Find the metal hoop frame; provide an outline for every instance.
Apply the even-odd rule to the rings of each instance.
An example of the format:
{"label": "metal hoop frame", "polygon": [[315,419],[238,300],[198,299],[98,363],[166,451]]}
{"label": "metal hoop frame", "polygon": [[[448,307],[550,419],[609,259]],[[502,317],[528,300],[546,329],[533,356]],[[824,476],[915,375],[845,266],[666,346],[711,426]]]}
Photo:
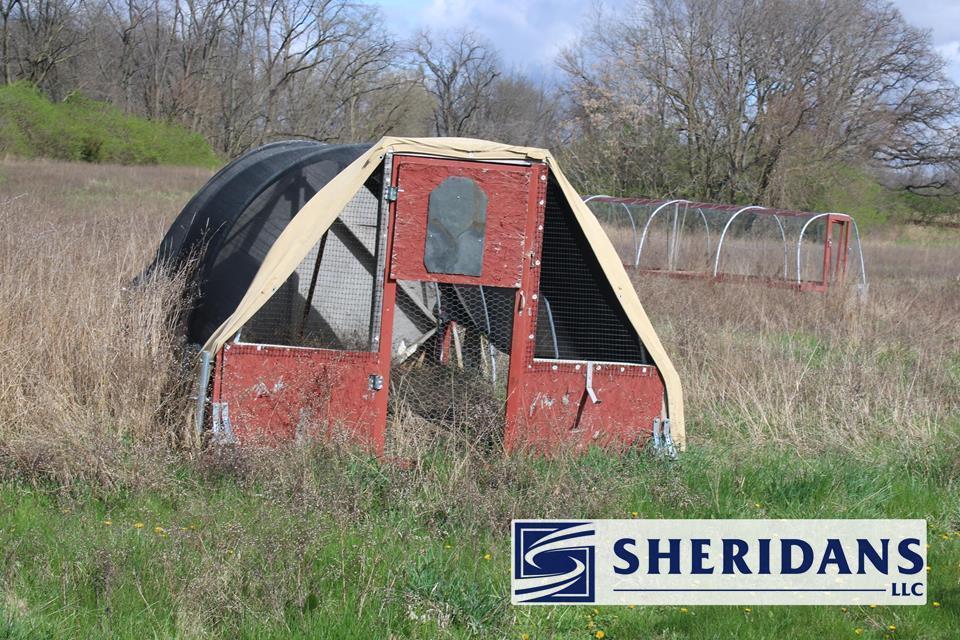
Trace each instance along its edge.
{"label": "metal hoop frame", "polygon": [[[795,279],[796,285],[802,285],[802,260],[803,240],[807,229],[813,222],[829,216],[836,216],[851,223],[856,241],[856,248],[860,269],[860,287],[867,288],[867,279],[861,239],[857,222],[850,215],[837,212],[813,214],[805,222],[800,231],[796,248],[796,260],[797,268]],[[726,235],[734,220],[742,213],[753,210],[769,212],[778,227],[784,247],[783,274],[783,281],[791,281],[789,270],[789,246],[784,225],[776,210],[757,205],[749,205],[739,209],[729,218],[723,228],[714,255],[712,277],[720,276],[719,264]],[[636,220],[626,201],[610,202],[622,205],[631,223],[635,249],[634,267],[639,268],[643,249],[647,242],[650,226],[658,214],[671,205],[678,211],[680,205],[701,204],[682,199],[674,199],[659,203],[647,219],[638,240]],[[711,254],[710,227],[702,207],[698,205],[696,209],[703,222],[706,234],[707,255]],[[598,198],[615,199],[608,195],[596,194],[583,199],[585,203]],[[649,205],[658,204],[654,201],[642,203]],[[678,232],[674,228],[673,235]]]}

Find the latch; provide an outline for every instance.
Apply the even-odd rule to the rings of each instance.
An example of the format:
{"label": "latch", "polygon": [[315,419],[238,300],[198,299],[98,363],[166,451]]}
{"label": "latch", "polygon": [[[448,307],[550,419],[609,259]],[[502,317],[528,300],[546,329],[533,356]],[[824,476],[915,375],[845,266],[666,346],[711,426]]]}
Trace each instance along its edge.
{"label": "latch", "polygon": [[398,198],[399,190],[397,186],[391,186],[393,185],[387,187],[386,192],[386,200],[389,202],[395,202]]}
{"label": "latch", "polygon": [[382,389],[384,384],[384,379],[382,375],[376,374],[371,374],[369,377],[369,389],[371,390],[378,391]]}
{"label": "latch", "polygon": [[596,404],[601,402],[593,388],[592,381],[593,383],[593,375],[594,363],[588,362],[586,366],[587,367],[586,378],[586,390],[592,402]]}

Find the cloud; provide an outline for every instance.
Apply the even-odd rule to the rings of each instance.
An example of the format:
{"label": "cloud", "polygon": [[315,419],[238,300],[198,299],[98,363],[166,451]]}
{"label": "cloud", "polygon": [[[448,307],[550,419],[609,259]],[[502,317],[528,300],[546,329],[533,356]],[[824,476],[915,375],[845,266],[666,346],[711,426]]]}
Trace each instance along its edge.
{"label": "cloud", "polygon": [[400,35],[409,35],[423,28],[437,29],[466,28],[472,29],[490,41],[500,52],[504,61],[509,67],[539,75],[550,75],[556,57],[563,48],[573,43],[580,31],[591,4],[582,0],[383,0],[381,3],[392,24],[401,25]]}
{"label": "cloud", "polygon": [[[443,29],[469,27],[489,40],[500,52],[506,66],[542,77],[552,76],[555,71],[553,64],[559,52],[574,43],[585,27],[593,3],[588,0],[373,0],[382,6],[393,30],[405,38],[422,28]],[[910,23],[930,30],[937,50],[948,62],[948,73],[954,81],[960,83],[960,0],[892,0]],[[637,0],[602,0],[604,5],[612,11],[625,10]]]}

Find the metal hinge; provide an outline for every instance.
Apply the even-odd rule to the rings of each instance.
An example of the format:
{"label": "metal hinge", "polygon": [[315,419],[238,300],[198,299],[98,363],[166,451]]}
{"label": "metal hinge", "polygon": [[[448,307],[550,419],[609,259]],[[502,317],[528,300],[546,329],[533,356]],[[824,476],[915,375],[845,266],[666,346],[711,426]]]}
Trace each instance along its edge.
{"label": "metal hinge", "polygon": [[225,402],[215,403],[212,403],[212,439],[215,444],[235,444],[237,441],[233,433],[229,413],[228,404]]}
{"label": "metal hinge", "polygon": [[672,439],[670,423],[669,419],[662,420],[658,417],[653,419],[652,447],[655,454],[664,456],[671,460],[677,459],[677,449]]}
{"label": "metal hinge", "polygon": [[386,190],[385,197],[388,202],[395,202],[398,197],[399,191],[398,187],[394,186],[388,186]]}

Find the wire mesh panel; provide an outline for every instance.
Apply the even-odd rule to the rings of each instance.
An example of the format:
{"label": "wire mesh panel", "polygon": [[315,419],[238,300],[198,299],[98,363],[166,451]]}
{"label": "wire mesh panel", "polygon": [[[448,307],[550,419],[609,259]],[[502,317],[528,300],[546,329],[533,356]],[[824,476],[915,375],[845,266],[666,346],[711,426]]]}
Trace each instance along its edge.
{"label": "wire mesh panel", "polygon": [[650,364],[649,356],[622,309],[588,242],[558,184],[550,179],[547,191],[542,249],[535,352],[537,358],[606,362]]}
{"label": "wire mesh panel", "polygon": [[[399,280],[397,314],[394,325],[393,359],[389,405],[391,439],[410,430],[439,429],[455,432],[475,442],[499,443],[503,431],[515,297],[515,290],[508,288]],[[414,316],[404,310],[404,306],[416,308]],[[422,321],[428,312],[431,319],[429,326]],[[408,299],[403,306],[399,301],[401,297]]]}
{"label": "wire mesh panel", "polygon": [[[625,264],[650,272],[660,272],[683,276],[704,276],[727,279],[753,279],[804,289],[824,290],[830,281],[844,278],[848,258],[855,253],[861,287],[867,284],[855,222],[846,214],[820,214],[755,206],[725,205],[692,202],[684,200],[655,200],[593,196],[585,199],[605,229]],[[855,244],[850,242],[851,224]],[[627,255],[632,242],[633,252]]]}
{"label": "wire mesh panel", "polygon": [[375,193],[377,183],[371,181],[366,187],[357,192],[328,230],[265,305],[248,321],[241,334],[242,341],[248,342],[356,351],[371,350],[373,337],[375,296],[379,215],[379,201]]}

